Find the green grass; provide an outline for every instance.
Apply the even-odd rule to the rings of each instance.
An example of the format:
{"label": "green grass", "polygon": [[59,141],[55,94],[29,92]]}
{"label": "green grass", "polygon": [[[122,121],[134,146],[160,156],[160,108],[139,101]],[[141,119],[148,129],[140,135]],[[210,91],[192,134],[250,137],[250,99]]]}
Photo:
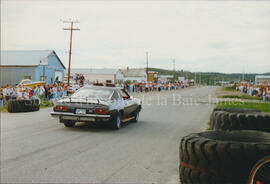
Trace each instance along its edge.
{"label": "green grass", "polygon": [[232,98],[241,99],[256,100],[262,100],[262,97],[253,96],[245,95],[223,95],[225,96],[220,96],[220,98]]}
{"label": "green grass", "polygon": [[222,90],[224,91],[228,91],[233,92],[238,91],[236,89],[236,85],[234,85],[230,87],[223,87]]}
{"label": "green grass", "polygon": [[235,108],[248,109],[252,109],[257,110],[263,112],[270,112],[270,103],[262,103],[246,102],[239,102],[233,101],[235,102],[230,101],[232,102],[220,102],[217,106],[217,108]]}
{"label": "green grass", "polygon": [[7,112],[7,105],[3,105],[2,107],[1,105],[1,112]]}
{"label": "green grass", "polygon": [[40,108],[44,108],[53,107],[54,105],[53,101],[41,101],[40,106]]}

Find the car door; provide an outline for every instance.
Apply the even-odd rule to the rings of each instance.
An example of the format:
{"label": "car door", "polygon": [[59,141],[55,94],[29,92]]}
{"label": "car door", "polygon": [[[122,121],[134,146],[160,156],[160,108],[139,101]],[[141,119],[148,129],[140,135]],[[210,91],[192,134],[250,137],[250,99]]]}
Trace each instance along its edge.
{"label": "car door", "polygon": [[123,89],[121,91],[122,98],[124,99],[125,108],[124,111],[125,111],[124,113],[126,117],[132,116],[136,109],[136,104],[135,104],[133,99],[131,99],[129,94]]}
{"label": "car door", "polygon": [[124,117],[127,117],[129,115],[129,111],[128,106],[129,108],[128,102],[123,95],[126,95],[124,94],[123,94],[121,90],[118,90],[119,95],[120,99],[119,98],[119,103],[121,107],[119,108],[123,109],[124,113],[123,114]]}

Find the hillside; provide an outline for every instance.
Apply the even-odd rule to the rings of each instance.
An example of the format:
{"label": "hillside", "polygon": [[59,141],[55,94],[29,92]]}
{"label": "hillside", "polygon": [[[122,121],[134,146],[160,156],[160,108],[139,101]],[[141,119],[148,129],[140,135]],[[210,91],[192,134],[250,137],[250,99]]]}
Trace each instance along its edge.
{"label": "hillside", "polygon": [[[201,83],[204,84],[213,84],[217,81],[237,81],[242,80],[243,76],[243,74],[241,73],[235,73],[229,74],[213,72],[196,72],[196,80],[198,84],[200,80],[201,77]],[[159,73],[161,75],[174,75],[175,77],[175,79],[179,77],[184,77],[188,79],[194,79],[195,81],[195,74],[194,72],[186,71],[180,70],[182,71],[176,71],[168,70],[157,68],[149,68],[150,71],[155,71]],[[270,75],[270,72],[268,73],[261,74],[255,73],[244,74],[244,79],[247,81],[254,81],[256,75]]]}

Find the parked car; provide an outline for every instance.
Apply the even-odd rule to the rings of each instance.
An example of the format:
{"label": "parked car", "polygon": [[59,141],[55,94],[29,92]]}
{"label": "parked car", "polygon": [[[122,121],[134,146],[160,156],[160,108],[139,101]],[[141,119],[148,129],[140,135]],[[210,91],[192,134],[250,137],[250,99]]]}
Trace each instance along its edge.
{"label": "parked car", "polygon": [[60,123],[64,123],[65,126],[70,127],[74,126],[76,122],[104,122],[108,123],[111,127],[115,129],[119,129],[123,123],[131,120],[137,123],[142,106],[140,100],[132,97],[124,90],[115,87],[93,86],[88,87],[83,87],[79,89],[71,96],[58,101],[55,105],[52,112],[50,114],[54,117],[59,118]]}
{"label": "parked car", "polygon": [[67,91],[68,95],[73,94],[80,88],[80,85],[78,84],[74,81],[70,81],[69,86],[67,86],[67,83],[69,82],[65,81],[64,82],[64,83],[67,87]]}

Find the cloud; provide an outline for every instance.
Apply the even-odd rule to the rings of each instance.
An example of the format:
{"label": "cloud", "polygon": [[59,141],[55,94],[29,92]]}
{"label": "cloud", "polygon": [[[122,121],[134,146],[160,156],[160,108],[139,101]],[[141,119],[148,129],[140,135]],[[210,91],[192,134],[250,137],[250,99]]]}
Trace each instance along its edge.
{"label": "cloud", "polygon": [[201,2],[153,1],[144,2],[140,1],[104,1],[100,2],[94,1],[4,1],[1,7],[1,43],[2,49],[54,49],[67,66],[69,42],[69,33],[62,30],[64,24],[59,21],[68,17],[74,17],[80,20],[79,26],[82,30],[74,32],[73,38],[72,67],[116,67],[120,68],[128,66],[133,67],[145,67],[145,52],[150,51],[150,66],[172,69],[172,58],[176,58],[176,68],[195,71],[242,72],[244,65],[247,72],[270,72],[270,36],[269,32],[270,26],[270,2],[225,2],[205,1]]}

